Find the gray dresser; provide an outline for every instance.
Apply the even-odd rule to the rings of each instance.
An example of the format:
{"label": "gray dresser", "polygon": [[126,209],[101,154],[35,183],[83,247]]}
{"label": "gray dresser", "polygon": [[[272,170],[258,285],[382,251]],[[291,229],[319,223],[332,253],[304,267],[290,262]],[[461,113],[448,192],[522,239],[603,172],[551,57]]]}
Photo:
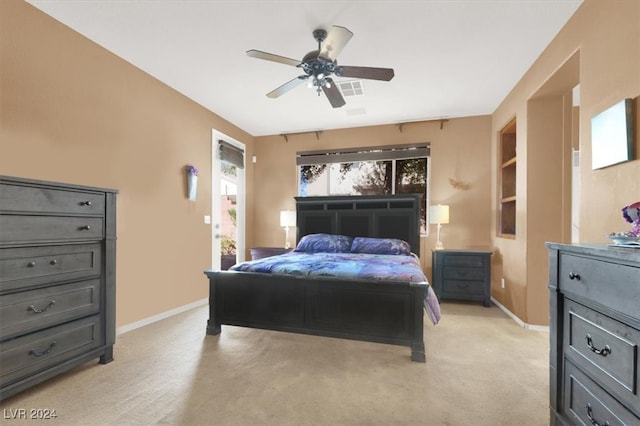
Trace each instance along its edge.
{"label": "gray dresser", "polygon": [[492,252],[481,250],[433,250],[432,255],[432,288],[440,300],[463,300],[482,301],[485,307],[491,306],[491,258]]}
{"label": "gray dresser", "polygon": [[550,412],[552,425],[640,425],[640,248],[621,248],[602,245],[568,245],[548,243],[549,255],[550,326]]}
{"label": "gray dresser", "polygon": [[115,297],[116,191],[112,190],[0,176],[0,399],[5,399],[23,390],[95,358],[104,364],[113,360],[112,350],[115,339]]}

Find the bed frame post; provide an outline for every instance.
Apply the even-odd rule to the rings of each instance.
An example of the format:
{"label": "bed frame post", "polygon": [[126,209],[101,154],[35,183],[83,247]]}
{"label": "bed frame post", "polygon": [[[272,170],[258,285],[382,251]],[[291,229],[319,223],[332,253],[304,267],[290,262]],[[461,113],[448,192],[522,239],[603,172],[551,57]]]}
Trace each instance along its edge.
{"label": "bed frame post", "polygon": [[215,275],[207,273],[212,271],[205,271],[205,275],[207,275],[209,279],[209,318],[207,324],[206,335],[217,335],[221,333],[221,323],[216,315],[215,291],[216,287],[215,282]]}
{"label": "bed frame post", "polygon": [[411,360],[415,362],[420,362],[425,363],[426,361],[425,348],[424,341],[419,342],[415,341],[412,343],[411,350]]}
{"label": "bed frame post", "polygon": [[414,333],[413,340],[411,343],[411,360],[415,362],[426,362],[425,348],[423,330],[424,306],[424,302],[426,295],[427,288],[424,284],[419,286],[412,286],[414,290]]}

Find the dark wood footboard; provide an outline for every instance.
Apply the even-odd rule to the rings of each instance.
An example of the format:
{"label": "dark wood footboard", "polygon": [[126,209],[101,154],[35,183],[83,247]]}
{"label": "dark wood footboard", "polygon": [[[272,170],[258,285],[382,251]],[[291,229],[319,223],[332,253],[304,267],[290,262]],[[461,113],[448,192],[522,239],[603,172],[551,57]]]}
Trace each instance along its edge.
{"label": "dark wood footboard", "polygon": [[427,283],[374,282],[363,280],[339,280],[334,278],[285,276],[243,272],[210,270],[204,272],[209,279],[210,291],[209,302],[210,312],[206,334],[220,334],[222,324],[342,338],[406,346],[411,347],[411,360],[425,363],[425,348],[423,334],[423,306]]}

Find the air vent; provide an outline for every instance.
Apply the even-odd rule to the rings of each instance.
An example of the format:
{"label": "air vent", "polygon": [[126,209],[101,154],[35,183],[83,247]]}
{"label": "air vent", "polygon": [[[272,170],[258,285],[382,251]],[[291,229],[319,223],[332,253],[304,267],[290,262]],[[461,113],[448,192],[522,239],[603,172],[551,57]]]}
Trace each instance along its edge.
{"label": "air vent", "polygon": [[342,93],[343,97],[347,97],[360,96],[364,95],[363,84],[361,80],[351,80],[345,81],[337,82],[338,87]]}

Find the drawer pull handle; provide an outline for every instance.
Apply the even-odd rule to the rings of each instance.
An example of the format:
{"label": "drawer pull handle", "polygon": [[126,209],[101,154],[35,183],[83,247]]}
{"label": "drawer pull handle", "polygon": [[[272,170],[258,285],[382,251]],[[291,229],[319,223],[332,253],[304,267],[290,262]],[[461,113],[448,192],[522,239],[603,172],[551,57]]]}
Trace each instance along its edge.
{"label": "drawer pull handle", "polygon": [[581,279],[580,275],[576,273],[572,272],[569,273],[569,278],[572,280],[576,279],[574,280],[580,281]]}
{"label": "drawer pull handle", "polygon": [[55,347],[56,347],[57,344],[54,340],[45,351],[39,351],[35,349],[30,350],[29,354],[34,356],[39,357],[46,355],[52,352]]}
{"label": "drawer pull handle", "polygon": [[41,309],[36,308],[34,305],[30,305],[28,309],[35,313],[42,313],[52,309],[56,302],[54,301],[56,300],[51,300],[48,304],[48,305]]}
{"label": "drawer pull handle", "polygon": [[32,262],[28,262],[26,266],[30,268],[32,268],[36,266],[36,262],[34,261],[30,261]]}
{"label": "drawer pull handle", "polygon": [[606,346],[602,349],[598,349],[594,346],[592,342],[592,338],[590,334],[587,334],[586,337],[587,347],[593,352],[604,357],[611,353],[611,349],[609,345],[604,345]]}
{"label": "drawer pull handle", "polygon": [[91,228],[91,226],[89,225],[85,225],[81,227],[80,226],[79,230],[90,230]]}
{"label": "drawer pull handle", "polygon": [[593,416],[592,412],[592,408],[590,403],[587,403],[586,407],[587,409],[587,416],[593,426],[610,426],[610,423],[606,420],[605,423],[601,424],[597,421],[595,419]]}
{"label": "drawer pull handle", "polygon": [[82,206],[91,206],[92,204],[92,202],[90,201],[84,201],[79,204]]}

